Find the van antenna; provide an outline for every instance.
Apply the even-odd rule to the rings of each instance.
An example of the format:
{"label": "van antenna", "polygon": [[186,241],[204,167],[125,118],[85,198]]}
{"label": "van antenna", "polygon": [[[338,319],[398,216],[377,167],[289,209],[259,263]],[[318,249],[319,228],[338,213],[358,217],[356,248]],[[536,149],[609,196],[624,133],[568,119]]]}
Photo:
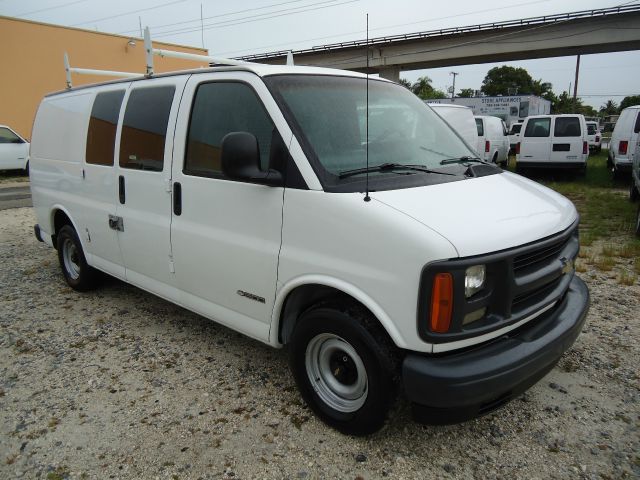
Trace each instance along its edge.
{"label": "van antenna", "polygon": [[369,202],[371,199],[369,195],[369,33],[368,12],[366,15],[366,118],[365,122],[366,128],[366,191],[364,199],[365,202]]}

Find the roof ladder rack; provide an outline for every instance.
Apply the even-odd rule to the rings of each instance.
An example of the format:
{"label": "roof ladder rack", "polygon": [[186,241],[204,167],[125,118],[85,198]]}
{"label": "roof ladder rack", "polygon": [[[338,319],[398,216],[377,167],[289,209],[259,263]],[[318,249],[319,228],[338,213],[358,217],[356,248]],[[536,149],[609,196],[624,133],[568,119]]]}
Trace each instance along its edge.
{"label": "roof ladder rack", "polygon": [[64,54],[64,64],[66,76],[66,88],[68,89],[72,88],[71,73],[79,74],[90,75],[106,76],[130,78],[143,77],[144,75],[140,73],[93,69],[71,67],[69,61],[67,51]]}
{"label": "roof ladder rack", "polygon": [[251,62],[231,59],[222,57],[194,54],[169,50],[153,48],[150,34],[149,27],[145,27],[144,34],[144,44],[146,55],[146,68],[147,76],[152,76],[154,73],[153,56],[156,55],[161,57],[165,57],[196,61],[204,61],[208,63],[223,65],[231,65],[236,66],[250,64]]}

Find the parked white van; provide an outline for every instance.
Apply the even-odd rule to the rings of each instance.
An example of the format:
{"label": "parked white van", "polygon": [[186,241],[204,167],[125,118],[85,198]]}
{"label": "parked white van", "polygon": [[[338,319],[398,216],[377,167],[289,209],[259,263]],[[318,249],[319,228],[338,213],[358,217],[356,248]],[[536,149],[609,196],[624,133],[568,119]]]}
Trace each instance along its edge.
{"label": "parked white van", "polygon": [[599,126],[598,122],[592,121],[586,121],[588,146],[590,151],[597,152],[601,152],[601,133],[599,130]]}
{"label": "parked white van", "polygon": [[481,159],[496,164],[506,165],[508,157],[509,147],[509,142],[506,127],[504,123],[500,118],[492,116],[475,116],[478,137],[477,142],[477,150],[481,155]]}
{"label": "parked white van", "polygon": [[[634,154],[632,167],[631,172],[631,182],[630,186],[629,197],[630,201],[634,202],[640,200],[640,142],[636,147]],[[637,217],[635,227],[635,231],[636,235],[640,237],[640,204],[637,211]]]}
{"label": "parked white van", "polygon": [[518,169],[527,168],[567,168],[576,169],[583,173],[585,172],[589,151],[586,133],[587,131],[584,116],[580,114],[564,114],[560,115],[542,115],[526,117],[520,135],[520,139],[516,147],[516,160]]}
{"label": "parked white van", "polygon": [[523,120],[519,120],[511,125],[508,134],[510,149],[510,154],[515,154],[516,150],[516,146],[518,142],[523,122]]}
{"label": "parked white van", "polygon": [[0,170],[14,170],[18,169],[23,170],[28,174],[29,164],[29,150],[30,144],[22,137],[8,126],[4,125],[0,125]]}
{"label": "parked white van", "polygon": [[477,129],[471,108],[465,106],[448,104],[434,103],[428,103],[429,106],[455,130],[467,143],[477,153],[478,138],[477,133]]}
{"label": "parked white van", "polygon": [[627,107],[622,111],[614,128],[609,145],[608,161],[607,164],[615,176],[622,172],[629,172],[633,163],[634,153],[638,147],[640,135],[640,105]]}
{"label": "parked white van", "polygon": [[[578,216],[573,203],[546,187],[473,158],[475,154],[445,122],[406,88],[379,78],[368,81],[368,107],[364,74],[309,67],[255,65],[194,70],[75,88],[45,97],[37,111],[32,138],[31,171],[36,237],[56,249],[64,278],[70,286],[83,292],[94,286],[98,269],[274,347],[288,346],[292,373],[304,398],[320,418],[345,433],[366,434],[380,429],[400,388],[413,404],[416,420],[435,423],[457,422],[490,412],[530,387],[549,371],[579,335],[589,306],[588,289],[572,268],[578,249]],[[377,111],[367,127],[366,111]]]}

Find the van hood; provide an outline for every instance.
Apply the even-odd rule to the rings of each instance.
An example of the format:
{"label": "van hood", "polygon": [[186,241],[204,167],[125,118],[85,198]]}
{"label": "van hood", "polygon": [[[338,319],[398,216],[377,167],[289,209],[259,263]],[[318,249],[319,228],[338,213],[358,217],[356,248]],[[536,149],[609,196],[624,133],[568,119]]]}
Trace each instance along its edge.
{"label": "van hood", "polygon": [[422,187],[378,192],[372,193],[372,198],[409,216],[448,239],[461,257],[484,254],[526,244],[562,231],[569,227],[577,219],[577,212],[571,201],[550,189],[518,175],[507,172],[498,174]]}

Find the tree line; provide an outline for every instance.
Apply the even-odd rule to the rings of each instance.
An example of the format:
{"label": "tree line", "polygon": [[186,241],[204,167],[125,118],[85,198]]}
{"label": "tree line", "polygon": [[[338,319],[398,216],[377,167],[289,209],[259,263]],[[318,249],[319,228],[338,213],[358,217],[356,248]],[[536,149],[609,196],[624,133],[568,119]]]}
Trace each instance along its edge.
{"label": "tree line", "polygon": [[[608,100],[598,111],[589,105],[585,105],[579,97],[575,101],[568,91],[564,91],[558,95],[554,94],[552,84],[541,79],[534,80],[525,68],[505,66],[495,67],[489,70],[482,83],[480,91],[484,96],[535,95],[551,102],[551,112],[556,114],[569,113],[579,113],[589,116],[601,116],[618,114],[623,109],[629,106],[640,104],[640,95],[627,96],[618,104],[612,100]],[[413,83],[401,78],[400,83],[422,99],[434,99],[445,98],[449,96],[444,91],[434,88],[429,77],[423,76]],[[459,91],[455,96],[459,97],[473,97],[476,92],[472,89],[466,88]]]}

